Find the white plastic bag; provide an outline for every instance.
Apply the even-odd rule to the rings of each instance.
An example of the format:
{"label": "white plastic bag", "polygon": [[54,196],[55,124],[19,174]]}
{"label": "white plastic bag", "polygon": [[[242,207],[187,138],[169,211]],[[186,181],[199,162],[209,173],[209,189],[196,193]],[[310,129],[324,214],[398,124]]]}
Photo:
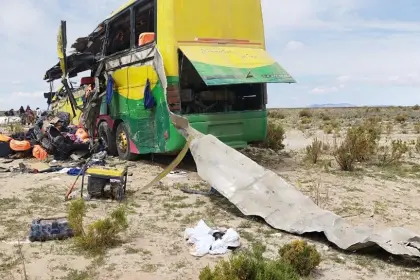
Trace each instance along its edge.
{"label": "white plastic bag", "polygon": [[190,254],[194,256],[199,257],[203,256],[209,253],[211,247],[215,240],[213,236],[208,234],[206,235],[200,236],[195,240],[194,245],[193,244],[191,251],[190,249]]}
{"label": "white plastic bag", "polygon": [[219,232],[219,230],[213,230],[205,224],[204,220],[200,220],[197,225],[193,228],[186,228],[184,232],[184,239],[190,244],[194,244],[191,248],[190,253],[194,256],[200,257],[205,255],[209,253],[214,255],[219,254],[224,254],[228,252],[228,247],[240,247],[240,238],[238,233],[232,229],[228,229],[225,233],[220,239],[216,240],[213,236],[214,233]]}
{"label": "white plastic bag", "polygon": [[191,228],[187,228],[184,232],[184,240],[185,238],[188,242],[189,243],[195,243],[195,239],[196,241],[198,237],[208,235],[212,232],[212,229],[206,225],[204,221],[202,220],[200,220],[196,226],[197,227]]}
{"label": "white plastic bag", "polygon": [[240,238],[238,233],[232,229],[228,229],[221,239],[215,240],[211,246],[209,253],[213,255],[215,255],[224,254],[228,252],[228,247],[235,247],[235,248],[240,246]]}

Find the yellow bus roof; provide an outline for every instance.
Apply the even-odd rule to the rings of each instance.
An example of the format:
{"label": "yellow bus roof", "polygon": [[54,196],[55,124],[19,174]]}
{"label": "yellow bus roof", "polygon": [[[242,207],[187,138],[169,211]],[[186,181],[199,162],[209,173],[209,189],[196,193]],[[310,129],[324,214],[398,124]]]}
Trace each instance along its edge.
{"label": "yellow bus roof", "polygon": [[129,1],[125,3],[125,4],[121,6],[110,14],[105,20],[112,18],[114,16],[131,5],[138,0],[129,0]]}

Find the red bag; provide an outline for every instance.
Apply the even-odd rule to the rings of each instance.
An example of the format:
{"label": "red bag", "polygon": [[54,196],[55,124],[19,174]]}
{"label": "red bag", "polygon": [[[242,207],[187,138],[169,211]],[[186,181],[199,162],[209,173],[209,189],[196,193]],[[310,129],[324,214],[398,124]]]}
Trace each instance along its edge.
{"label": "red bag", "polygon": [[48,155],[47,151],[42,147],[39,145],[35,145],[32,152],[33,156],[39,160],[43,161],[43,160],[47,159]]}

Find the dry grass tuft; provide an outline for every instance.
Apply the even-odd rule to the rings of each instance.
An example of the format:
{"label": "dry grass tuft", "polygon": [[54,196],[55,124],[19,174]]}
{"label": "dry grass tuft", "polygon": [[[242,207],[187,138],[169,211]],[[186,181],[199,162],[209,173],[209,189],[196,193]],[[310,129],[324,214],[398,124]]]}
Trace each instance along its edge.
{"label": "dry grass tuft", "polygon": [[86,207],[83,198],[72,202],[69,208],[69,222],[75,234],[75,240],[76,246],[91,253],[103,253],[106,249],[118,244],[119,240],[118,234],[124,231],[128,228],[128,224],[125,209],[122,205],[111,213],[110,216],[96,221],[89,225],[85,231],[83,225],[83,220],[86,214]]}
{"label": "dry grass tuft", "polygon": [[262,145],[263,147],[271,149],[277,151],[284,149],[284,145],[283,142],[285,138],[285,131],[283,127],[279,124],[274,121],[270,120],[269,120],[267,124],[267,135],[266,139]]}
{"label": "dry grass tuft", "polygon": [[311,163],[316,164],[318,161],[322,153],[323,149],[323,145],[322,141],[321,141],[316,138],[315,138],[312,143],[306,147],[306,159],[310,161]]}

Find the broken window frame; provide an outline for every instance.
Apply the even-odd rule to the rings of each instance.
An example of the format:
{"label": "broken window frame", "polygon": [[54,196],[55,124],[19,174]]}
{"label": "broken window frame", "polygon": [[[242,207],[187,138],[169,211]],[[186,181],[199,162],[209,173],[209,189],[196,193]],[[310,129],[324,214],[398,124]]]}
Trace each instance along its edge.
{"label": "broken window frame", "polygon": [[[152,45],[157,43],[157,0],[138,0],[135,4],[123,10],[115,16],[104,22],[106,35],[103,41],[101,56],[104,59],[111,57],[117,56],[130,51],[134,49],[149,49]],[[107,54],[109,47],[110,36],[111,28],[112,24],[121,19],[121,15],[122,16],[129,11],[130,13],[130,47],[128,49],[110,54]],[[153,28],[155,35],[155,40],[147,44],[138,47],[138,38],[135,38],[136,33],[135,18],[136,9],[139,9],[140,6],[144,6],[141,9],[145,10],[150,9],[149,5],[150,3],[154,11],[154,17]]]}
{"label": "broken window frame", "polygon": [[[132,26],[132,16],[133,11],[131,7],[129,9],[121,11],[122,12],[118,14],[107,22],[106,23],[106,40],[104,40],[103,53],[103,57],[110,57],[121,54],[127,52],[131,50],[133,45]],[[125,17],[128,12],[129,14],[129,36],[130,38],[129,47],[126,49],[114,52],[110,54],[108,54],[108,52],[111,46],[112,42],[112,38],[110,38],[112,29],[112,25],[114,24]]]}
{"label": "broken window frame", "polygon": [[[157,25],[157,0],[143,0],[138,3],[132,6],[132,18],[133,22],[132,29],[132,34],[134,42],[134,48],[138,49],[139,48],[147,48],[151,45],[157,42],[157,31],[156,33]],[[153,41],[141,46],[138,46],[138,38],[141,33],[140,32],[138,36],[137,34],[136,23],[136,16],[137,12],[144,12],[149,10],[151,9],[152,10],[154,14],[152,23],[148,23],[153,25],[153,32],[155,33],[155,37]]]}

